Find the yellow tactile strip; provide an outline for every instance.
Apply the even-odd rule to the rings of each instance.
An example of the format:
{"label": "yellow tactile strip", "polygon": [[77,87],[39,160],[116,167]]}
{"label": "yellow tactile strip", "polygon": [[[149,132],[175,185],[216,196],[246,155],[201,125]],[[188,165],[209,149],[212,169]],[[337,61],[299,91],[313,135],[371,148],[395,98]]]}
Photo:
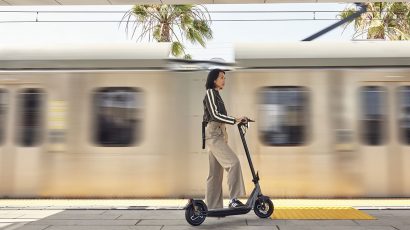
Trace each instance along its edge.
{"label": "yellow tactile strip", "polygon": [[273,219],[294,219],[317,220],[327,219],[338,220],[374,220],[377,219],[363,212],[353,208],[349,207],[276,207],[271,217]]}

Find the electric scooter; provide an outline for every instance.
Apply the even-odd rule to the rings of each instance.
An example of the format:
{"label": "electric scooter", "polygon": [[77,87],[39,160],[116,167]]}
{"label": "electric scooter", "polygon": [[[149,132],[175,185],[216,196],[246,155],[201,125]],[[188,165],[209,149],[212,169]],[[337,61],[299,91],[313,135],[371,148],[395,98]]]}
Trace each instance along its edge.
{"label": "electric scooter", "polygon": [[185,215],[186,221],[190,224],[194,226],[200,225],[205,221],[206,217],[223,217],[233,215],[240,215],[249,213],[253,209],[256,215],[261,218],[266,218],[270,217],[273,213],[274,207],[273,203],[269,197],[262,194],[261,189],[259,183],[259,178],[258,171],[256,174],[255,172],[249,151],[246,142],[245,138],[245,134],[249,126],[249,122],[255,122],[247,117],[238,124],[238,128],[245,151],[252,175],[255,187],[247,201],[245,206],[241,207],[231,208],[214,209],[208,210],[207,206],[203,200],[189,199],[188,203],[185,207]]}

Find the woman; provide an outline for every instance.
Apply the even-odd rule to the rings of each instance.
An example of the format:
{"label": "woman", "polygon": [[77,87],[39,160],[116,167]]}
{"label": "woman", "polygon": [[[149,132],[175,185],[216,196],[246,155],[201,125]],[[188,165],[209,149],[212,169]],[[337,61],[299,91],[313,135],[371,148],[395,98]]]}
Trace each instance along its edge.
{"label": "woman", "polygon": [[223,208],[223,194],[222,189],[223,171],[226,170],[228,174],[228,182],[230,199],[229,208],[235,208],[245,206],[237,198],[245,195],[245,189],[241,170],[240,161],[236,155],[227,144],[228,140],[225,124],[233,125],[246,117],[237,118],[228,116],[222,99],[219,93],[224,87],[225,83],[225,72],[219,69],[214,69],[209,72],[206,84],[206,94],[203,102],[204,106],[203,127],[203,140],[208,148],[209,156],[209,175],[207,179],[207,187],[205,200],[209,209]]}

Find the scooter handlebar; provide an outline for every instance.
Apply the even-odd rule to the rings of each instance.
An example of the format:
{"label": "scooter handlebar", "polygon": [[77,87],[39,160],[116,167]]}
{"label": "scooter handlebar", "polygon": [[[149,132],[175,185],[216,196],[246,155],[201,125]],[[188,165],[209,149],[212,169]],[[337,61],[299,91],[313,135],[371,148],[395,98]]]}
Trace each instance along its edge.
{"label": "scooter handlebar", "polygon": [[246,118],[241,120],[241,123],[254,122],[256,121],[252,120],[251,119],[246,117]]}

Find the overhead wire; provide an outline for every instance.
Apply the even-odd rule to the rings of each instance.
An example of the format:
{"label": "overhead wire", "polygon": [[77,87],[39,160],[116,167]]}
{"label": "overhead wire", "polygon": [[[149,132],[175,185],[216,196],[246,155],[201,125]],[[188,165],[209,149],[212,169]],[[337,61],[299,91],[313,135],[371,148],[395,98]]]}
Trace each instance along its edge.
{"label": "overhead wire", "polygon": [[[262,18],[258,19],[253,18],[247,19],[212,19],[207,21],[216,22],[276,22],[299,21],[332,21],[341,20],[338,18],[320,18],[316,13],[340,13],[344,11],[330,10],[263,10],[258,10],[252,11],[248,10],[242,11],[244,10],[238,11],[232,10],[214,11],[210,10],[209,13],[212,14],[217,13],[238,14],[236,13],[243,14],[274,13],[276,14],[281,13],[301,13],[305,14],[309,13],[313,14],[311,18]],[[69,14],[76,13],[80,14],[91,13],[97,13],[101,14],[114,13],[116,14],[129,12],[125,11],[87,10],[80,10],[76,11],[70,10],[0,10],[0,13],[31,13],[35,15],[35,19],[31,20],[0,20],[0,23],[115,23],[126,22],[123,20],[40,20],[39,18],[40,14],[56,14],[54,13],[63,14]],[[127,22],[140,22],[142,21],[136,20],[130,20]],[[383,20],[381,19],[371,19],[374,20]]]}

